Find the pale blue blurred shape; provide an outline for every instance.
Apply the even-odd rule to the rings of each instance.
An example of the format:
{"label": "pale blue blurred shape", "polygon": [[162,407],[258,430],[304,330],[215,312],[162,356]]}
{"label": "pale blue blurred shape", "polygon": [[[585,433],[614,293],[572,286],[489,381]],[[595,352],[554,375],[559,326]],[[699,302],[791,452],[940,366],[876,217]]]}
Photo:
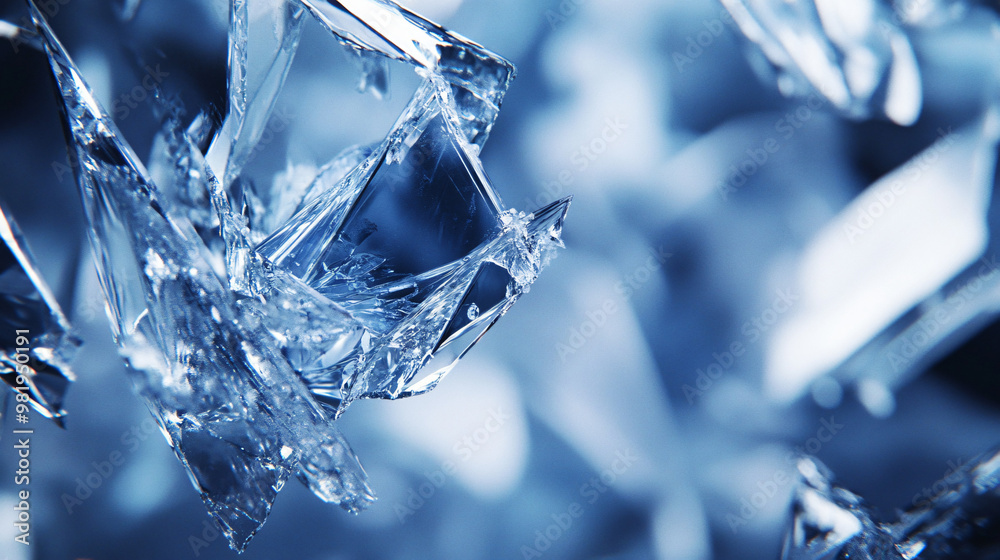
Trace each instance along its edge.
{"label": "pale blue blurred shape", "polygon": [[179,491],[187,492],[186,481],[174,463],[173,457],[167,448],[159,444],[159,432],[151,434],[150,441],[140,446],[132,453],[127,447],[121,450],[125,463],[119,469],[110,484],[113,501],[122,513],[130,518],[142,519],[164,508]]}
{"label": "pale blue blurred shape", "polygon": [[[943,285],[984,254],[989,236],[986,216],[993,187],[993,174],[996,163],[997,122],[989,115],[979,123],[953,133],[942,130],[938,140],[915,158],[876,182],[826,225],[802,253],[796,288],[802,299],[787,322],[781,325],[769,347],[765,383],[767,394],[783,403],[800,397],[817,378],[835,369],[907,311],[937,292]],[[896,384],[898,376],[884,372],[886,384]]]}

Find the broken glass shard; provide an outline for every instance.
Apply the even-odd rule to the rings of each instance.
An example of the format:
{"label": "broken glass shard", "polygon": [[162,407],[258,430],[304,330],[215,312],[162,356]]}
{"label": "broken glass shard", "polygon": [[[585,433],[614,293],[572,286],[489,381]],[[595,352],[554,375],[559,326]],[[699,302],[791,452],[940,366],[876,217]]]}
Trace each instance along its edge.
{"label": "broken glass shard", "polygon": [[297,475],[320,497],[355,512],[373,499],[363,470],[344,439],[311,397],[273,340],[251,313],[241,313],[233,295],[214,274],[193,226],[185,219],[173,215],[144,168],[99,104],[34,4],[31,13],[43,40],[60,95],[69,145],[80,162],[77,176],[100,278],[113,317],[112,330],[139,393],[143,395],[206,504],[235,549],[242,549],[265,519],[275,495],[289,474]]}
{"label": "broken glass shard", "polygon": [[[388,0],[358,0],[342,1],[320,0],[298,0],[340,40],[361,52],[370,53],[409,63],[441,78],[447,85],[460,118],[460,129],[470,143],[481,148],[485,142],[496,118],[503,98],[515,74],[514,65],[482,47],[423,18]],[[380,78],[378,69],[374,75],[375,84]]]}
{"label": "broken glass shard", "polygon": [[[80,342],[74,335],[54,296],[40,274],[17,225],[10,219],[7,211],[0,207],[0,237],[4,243],[0,247],[0,332],[6,333],[0,343],[0,378],[17,394],[19,385],[34,409],[62,426],[65,413],[62,406],[66,391],[75,378],[69,364]],[[19,383],[19,375],[25,383]],[[24,357],[18,361],[18,354]]]}
{"label": "broken glass shard", "polygon": [[992,452],[974,459],[943,479],[944,489],[931,499],[918,500],[894,522],[881,522],[859,496],[833,483],[831,473],[815,458],[803,458],[797,463],[801,479],[794,495],[792,525],[787,535],[782,555],[783,560],[859,559],[872,560],[987,560],[1000,556],[1000,452]]}
{"label": "broken glass shard", "polygon": [[[429,390],[448,369],[419,378],[417,372],[437,352],[474,327],[491,324],[533,281],[550,244],[557,244],[568,199],[532,217],[505,210],[461,131],[458,116],[441,93],[449,90],[432,79],[423,84],[385,141],[332,189],[299,212],[255,248],[269,262],[299,278],[320,293],[343,306],[365,326],[369,349],[358,347],[339,364],[302,373],[316,394],[339,415],[354,398],[397,398]],[[519,270],[525,260],[532,261],[527,276]]]}
{"label": "broken glass shard", "polygon": [[[371,0],[336,3],[233,0],[230,13],[229,96],[225,119],[217,124],[204,111],[184,127],[183,108],[161,95],[155,98],[165,125],[156,137],[148,172],[98,102],[34,5],[31,11],[55,76],[70,148],[81,164],[76,171],[101,283],[109,304],[113,333],[139,393],[145,398],[210,511],[235,549],[241,550],[265,520],[275,496],[289,476],[297,476],[320,498],[356,512],[374,499],[356,457],[332,422],[355,398],[406,398],[432,389],[464,353],[524,294],[559,246],[568,197],[529,214],[505,208],[477,159],[514,71],[509,62],[389,2]],[[305,11],[318,18],[361,62],[366,88],[384,91],[386,60],[401,60],[416,66],[423,83],[382,143],[349,147],[320,168],[289,159],[287,170],[268,181],[241,173],[257,151],[294,55]]]}
{"label": "broken glass shard", "polygon": [[210,164],[225,185],[229,185],[248,161],[264,132],[276,100],[290,68],[300,39],[304,10],[297,2],[286,0],[267,0],[260,2],[244,0],[233,0],[230,5],[228,84],[227,115],[207,155]]}
{"label": "broken glass shard", "polygon": [[721,0],[745,36],[760,49],[754,53],[767,61],[757,69],[767,66],[776,73],[779,88],[786,96],[818,95],[841,113],[851,118],[885,117],[901,125],[910,125],[918,119],[922,104],[922,89],[917,61],[908,37],[893,21],[887,7],[875,0]]}
{"label": "broken glass shard", "polygon": [[943,479],[948,487],[932,499],[919,501],[916,506],[901,514],[899,520],[885,527],[906,560],[917,558],[924,560],[969,559],[986,559],[1000,557],[1000,451],[994,451],[973,459]]}
{"label": "broken glass shard", "polygon": [[[892,543],[888,542],[885,534],[872,519],[870,512],[860,497],[832,484],[832,475],[824,465],[814,458],[803,458],[796,464],[801,479],[794,493],[792,526],[787,534],[781,560],[808,560],[857,558],[878,559],[892,559],[899,557],[892,553]],[[876,546],[879,554],[873,554],[872,546]]]}

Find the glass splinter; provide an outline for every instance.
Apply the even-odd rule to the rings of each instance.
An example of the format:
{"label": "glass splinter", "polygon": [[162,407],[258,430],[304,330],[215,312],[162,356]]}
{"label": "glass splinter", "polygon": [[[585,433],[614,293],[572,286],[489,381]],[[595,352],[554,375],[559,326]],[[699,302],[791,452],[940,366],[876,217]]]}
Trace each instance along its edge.
{"label": "glass splinter", "polygon": [[[0,237],[4,241],[0,248],[0,322],[3,326],[3,332],[10,334],[0,346],[0,377],[16,395],[20,373],[26,381],[26,394],[33,408],[62,427],[65,414],[62,405],[66,391],[75,378],[68,365],[80,342],[71,332],[69,324],[50,290],[42,278],[17,226],[7,215],[4,209],[0,207]],[[24,335],[28,343],[19,345],[15,333]],[[16,357],[20,353],[28,357],[27,363],[19,363]]]}
{"label": "glass splinter", "polygon": [[[228,108],[221,124],[202,113],[183,129],[181,108],[169,106],[147,171],[101,106],[33,2],[32,15],[55,78],[70,147],[81,164],[76,171],[101,284],[109,304],[113,333],[135,383],[232,547],[242,551],[266,518],[276,494],[290,476],[296,476],[319,497],[356,513],[375,500],[362,467],[333,422],[356,398],[403,398],[429,391],[529,287],[559,248],[568,197],[529,214],[505,208],[477,159],[515,70],[508,61],[387,1],[372,0],[344,2],[232,0],[230,14]],[[381,143],[348,149],[330,160],[306,188],[261,198],[241,173],[251,163],[292,63],[307,14],[336,36],[362,64],[364,88],[385,92],[387,59],[411,63],[423,80],[405,111]]]}

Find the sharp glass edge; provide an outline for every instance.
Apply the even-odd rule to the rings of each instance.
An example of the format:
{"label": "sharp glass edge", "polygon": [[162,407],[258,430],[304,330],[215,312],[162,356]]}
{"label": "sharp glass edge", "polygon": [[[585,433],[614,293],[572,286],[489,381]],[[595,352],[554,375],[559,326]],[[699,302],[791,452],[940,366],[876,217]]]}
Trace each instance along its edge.
{"label": "sharp glass edge", "polygon": [[[240,454],[246,451],[244,444],[218,449],[219,453],[231,453],[251,485],[236,492],[222,495],[212,494],[206,490],[205,481],[212,475],[203,471],[203,462],[211,460],[211,456],[203,457],[205,448],[222,445],[232,446],[236,440],[257,435],[266,438],[269,429],[280,432],[293,441],[303,434],[285,431],[267,421],[260,434],[245,426],[251,432],[240,434],[224,434],[234,423],[208,424],[208,431],[187,418],[181,418],[166,406],[185,395],[157,392],[156,382],[189,384],[190,380],[183,377],[170,379],[174,365],[163,362],[164,352],[143,336],[143,331],[153,339],[173,330],[156,326],[158,312],[161,319],[171,312],[157,301],[166,282],[180,282],[188,287],[218,295],[212,302],[230,302],[212,281],[196,279],[197,274],[212,270],[204,257],[208,251],[204,246],[195,247],[199,239],[190,223],[172,214],[169,197],[162,201],[142,164],[121,137],[110,118],[99,107],[74,66],[48,28],[37,8],[29,1],[38,26],[46,40],[45,48],[52,64],[58,88],[64,94],[71,94],[73,102],[83,107],[87,123],[66,121],[70,144],[75,145],[73,134],[96,134],[96,148],[102,164],[114,166],[108,172],[118,173],[124,171],[124,177],[115,174],[112,178],[133,185],[135,192],[120,195],[129,198],[123,204],[135,203],[137,198],[146,200],[147,219],[161,221],[166,233],[180,248],[189,243],[187,258],[198,264],[177,274],[170,268],[177,263],[164,262],[151,245],[143,255],[134,255],[147,280],[152,279],[155,296],[146,296],[146,307],[139,313],[122,312],[126,307],[115,292],[114,267],[108,263],[103,241],[92,231],[96,253],[103,255],[102,284],[109,298],[117,303],[113,308],[116,313],[115,327],[123,353],[135,370],[147,369],[147,378],[136,380],[174,448],[213,515],[224,527],[233,548],[242,549],[266,517],[272,499],[288,474],[296,472],[321,498],[339,503],[347,509],[355,511],[373,498],[366,484],[363,471],[347,445],[331,425],[333,441],[320,447],[322,453],[304,458],[300,449],[282,445],[278,450],[260,450],[268,459],[263,464]],[[564,199],[539,210],[534,216],[508,211],[504,213],[504,232],[508,239],[503,243],[498,239],[478,251],[483,262],[494,262],[508,270],[518,288],[498,311],[483,318],[489,321],[472,341],[473,344],[510,306],[528,286],[548,260],[553,246],[561,246],[559,235],[569,200]],[[283,276],[264,261],[260,261],[249,240],[241,237],[245,225],[231,211],[224,189],[215,181],[210,166],[199,160],[200,152],[193,142],[183,141],[192,144],[187,147],[194,163],[192,169],[199,170],[208,182],[203,189],[211,192],[212,203],[218,212],[224,237],[236,231],[241,235],[229,235],[226,250],[230,263],[230,281],[243,277],[232,273],[241,266],[252,265],[246,284],[229,286],[237,293],[266,300],[263,293],[276,291],[273,281],[286,282],[278,292],[291,287],[293,297],[303,297],[333,311],[333,316],[350,328],[349,314],[341,315],[339,306],[315,293],[292,276]],[[436,66],[425,78],[425,84],[443,106],[446,119],[454,128],[450,133],[469,155],[470,164],[481,173],[481,164],[476,156],[479,144],[484,141],[503,93],[513,74],[513,68],[504,60],[501,69],[509,67],[509,71],[502,71],[501,88],[491,91],[498,104],[492,106],[494,113],[486,112],[487,126],[475,134],[469,134],[468,124],[461,114],[460,101],[456,99],[455,76],[450,84]],[[418,344],[424,355],[412,363],[412,370],[394,378],[376,380],[370,375],[362,376],[364,390],[349,392],[351,398],[389,395],[390,399],[420,393],[431,389],[450,366],[419,380],[414,380],[414,375],[441,344],[439,329],[423,328],[424,334],[434,338]],[[315,402],[300,390],[302,386],[298,379],[289,379],[287,364],[270,345],[264,344],[262,348],[241,348],[242,366],[249,366],[249,382],[259,392],[265,380],[258,374],[277,376],[278,383],[293,387],[294,396],[306,405],[306,414],[315,416],[318,411]],[[212,306],[214,321],[250,330],[243,333],[260,335],[272,326],[265,325],[268,313],[249,307],[236,305],[240,310],[234,317],[231,310],[220,310]],[[453,293],[464,297],[480,263],[466,267],[464,275],[452,276]],[[289,54],[284,63],[279,65],[279,79],[270,83],[275,91],[279,90],[291,58]],[[230,124],[242,130],[247,106],[237,107],[236,120]],[[254,507],[257,500],[245,501],[245,491],[251,496],[262,493],[263,510]],[[80,175],[82,194],[87,198],[85,180],[94,181],[96,177]],[[245,78],[235,71],[243,96],[247,95]],[[491,187],[486,193],[495,201],[496,208],[503,208]],[[88,204],[88,216],[94,224],[98,213]],[[272,98],[259,113],[267,115],[273,107]],[[90,126],[93,130],[71,130],[73,125]],[[171,253],[170,242],[162,246],[165,256]],[[408,327],[422,327],[415,317]],[[451,312],[440,314],[447,325]],[[395,387],[386,390],[385,382],[391,382]],[[234,42],[247,41],[244,34]],[[60,77],[73,83],[60,83]],[[290,42],[293,51],[297,38]],[[184,321],[190,321],[192,316],[184,316]],[[165,378],[155,380],[157,373]],[[234,3],[233,14],[239,13]],[[287,43],[278,50],[286,51]],[[455,359],[467,351],[468,345]],[[64,70],[70,76],[60,76]],[[240,19],[234,14],[233,23]],[[266,116],[258,119],[266,123]],[[176,345],[178,340],[167,341]],[[181,254],[180,261],[187,263]],[[273,59],[270,70],[275,68]],[[68,110],[63,114],[69,118]],[[204,317],[193,318],[204,321]]]}
{"label": "sharp glass edge", "polygon": [[820,461],[812,457],[802,457],[796,466],[801,480],[793,493],[792,526],[788,531],[782,553],[781,560],[960,560],[997,558],[1000,553],[1000,451],[995,450],[972,458],[953,470],[943,480],[943,489],[921,500],[916,494],[912,507],[898,513],[897,521],[882,522],[861,497],[833,483],[833,475]]}
{"label": "sharp glass edge", "polygon": [[[322,498],[356,512],[373,499],[362,468],[339,433],[322,412],[293,371],[249,317],[235,315],[236,305],[225,305],[231,298],[202,257],[205,251],[189,223],[172,216],[160,205],[155,187],[109,117],[98,104],[35,5],[29,1],[32,17],[43,38],[62,102],[68,140],[83,162],[77,171],[105,293],[116,312],[115,331],[122,352],[132,367],[133,377],[210,510],[235,549],[242,549],[266,518],[273,495],[282,485],[285,472],[296,473]],[[222,377],[207,376],[198,368],[229,367]],[[216,470],[220,452],[232,462],[227,470]],[[117,236],[101,238],[107,227],[116,227]],[[209,334],[202,348],[187,347]],[[193,330],[194,339],[180,340],[178,335]],[[133,278],[115,277],[132,272]]]}
{"label": "sharp glass edge", "polygon": [[[23,235],[5,207],[0,203],[0,238],[13,261],[8,265],[20,269],[13,274],[22,274],[34,293],[29,296],[23,293],[0,294],[0,297],[9,298],[8,304],[18,309],[8,309],[9,315],[3,319],[11,324],[29,322],[38,326],[33,332],[25,332],[30,342],[23,348],[16,348],[15,337],[16,332],[8,333],[11,339],[5,342],[0,359],[0,376],[10,387],[13,394],[19,395],[17,377],[22,374],[25,381],[27,402],[42,415],[51,419],[60,427],[64,427],[63,419],[66,414],[62,404],[68,386],[77,379],[68,364],[80,342],[62,311],[54,295],[39,272]],[[16,359],[19,352],[30,358],[23,364]],[[22,313],[32,315],[25,318]]]}
{"label": "sharp glass edge", "polygon": [[[208,153],[208,161],[227,188],[236,177],[263,131],[296,52],[302,23],[302,8],[306,9],[339,40],[345,43],[360,60],[363,85],[370,81],[378,93],[384,65],[369,61],[370,55],[402,61],[440,77],[451,85],[462,122],[461,129],[470,143],[479,149],[485,144],[507,90],[516,73],[513,64],[470,40],[448,31],[388,0],[348,0],[341,2],[322,0],[288,0],[273,26],[281,31],[278,50],[267,64],[266,78],[260,81],[268,88],[248,96],[246,79],[249,53],[244,47],[250,26],[245,0],[232,0],[230,18],[229,65],[229,103],[228,114]],[[253,112],[251,105],[262,107],[256,120],[247,126],[246,117]]]}

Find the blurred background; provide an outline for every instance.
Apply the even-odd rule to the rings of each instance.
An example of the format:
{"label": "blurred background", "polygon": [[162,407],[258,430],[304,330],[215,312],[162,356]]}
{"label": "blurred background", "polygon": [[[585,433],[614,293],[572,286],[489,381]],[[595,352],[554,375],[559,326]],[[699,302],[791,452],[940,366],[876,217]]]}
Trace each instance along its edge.
{"label": "blurred background", "polygon": [[[458,558],[777,559],[789,520],[795,453],[813,453],[885,515],[921,503],[948,486],[978,457],[1000,443],[999,215],[992,205],[997,160],[1000,23],[996,4],[946,0],[811,2],[746,2],[707,0],[410,0],[401,4],[513,61],[519,71],[483,153],[485,169],[508,206],[528,211],[568,194],[575,196],[563,233],[566,246],[530,290],[432,393],[408,400],[357,402],[339,422],[369,474],[379,501],[357,517],[321,502],[297,482],[288,483],[243,559]],[[84,344],[77,356],[65,431],[34,415],[31,547],[16,546],[11,522],[0,522],[0,553],[10,560],[234,558],[130,383],[111,340],[45,56],[6,39],[0,44],[0,194]],[[51,24],[138,155],[147,159],[160,119],[149,83],[184,104],[187,122],[203,109],[225,110],[227,2],[221,0],[50,0],[45,8]],[[410,68],[394,67],[388,100],[356,92],[357,71],[331,36],[309,21],[272,126],[276,139],[254,165],[258,177],[307,177],[346,146],[382,139],[418,83]],[[0,486],[0,520],[12,516],[15,489],[6,473]],[[25,26],[22,2],[3,0],[0,19]],[[16,470],[6,424],[0,444],[0,473]]]}

